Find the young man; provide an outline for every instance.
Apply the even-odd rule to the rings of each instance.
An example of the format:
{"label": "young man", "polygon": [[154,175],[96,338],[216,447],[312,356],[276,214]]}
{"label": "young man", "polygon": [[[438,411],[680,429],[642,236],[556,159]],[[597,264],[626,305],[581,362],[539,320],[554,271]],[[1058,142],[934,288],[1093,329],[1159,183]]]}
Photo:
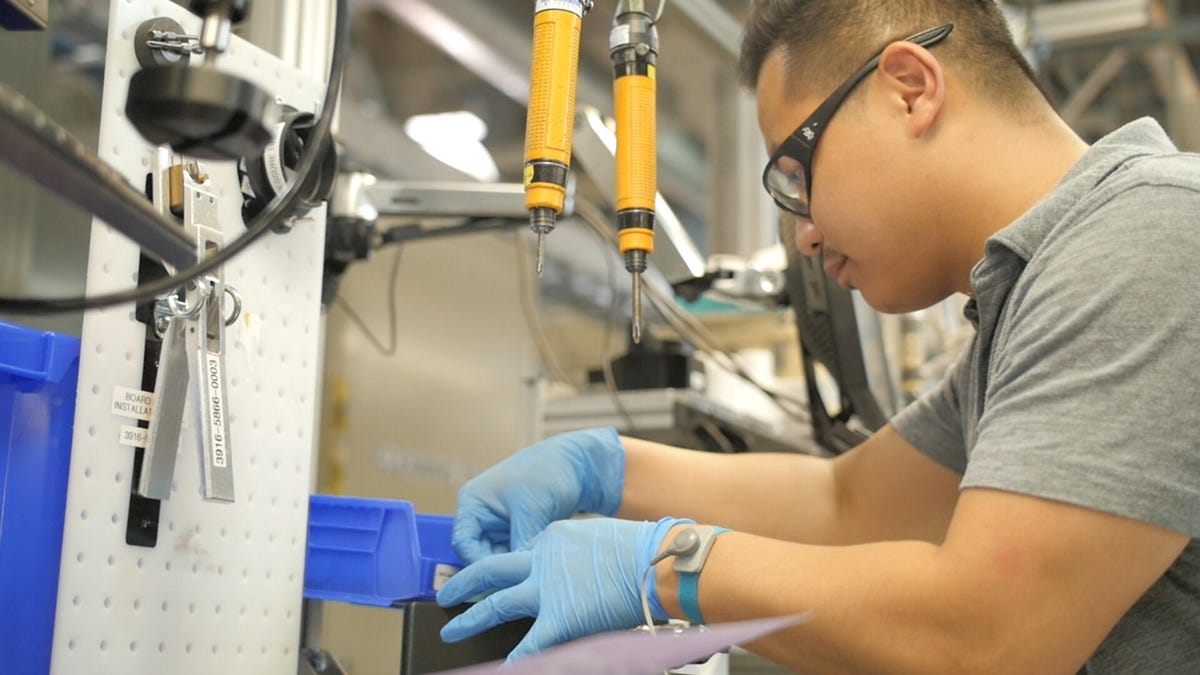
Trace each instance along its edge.
{"label": "young man", "polygon": [[[796,217],[797,243],[806,254],[824,256],[825,271],[882,311],[910,311],[963,292],[978,334],[941,385],[858,448],[834,460],[782,455],[717,456],[672,449],[597,430],[556,437],[516,454],[466,485],[460,493],[454,545],[470,564],[438,596],[447,605],[500,588],[445,629],[452,641],[521,615],[538,617],[514,658],[581,635],[639,624],[638,585],[644,567],[686,525],[666,515],[724,526],[697,578],[684,579],[667,564],[656,565],[650,596],[657,617],[689,615],[713,622],[810,612],[810,621],[749,645],[754,651],[806,673],[1200,673],[1200,544],[1200,287],[1200,158],[1178,153],[1153,120],[1133,122],[1089,148],[1061,121],[1041,94],[992,0],[765,0],[756,3],[743,45],[742,76],[756,90],[761,128],[772,157],[763,181],[781,207]],[[632,519],[561,520],[581,511]]]}

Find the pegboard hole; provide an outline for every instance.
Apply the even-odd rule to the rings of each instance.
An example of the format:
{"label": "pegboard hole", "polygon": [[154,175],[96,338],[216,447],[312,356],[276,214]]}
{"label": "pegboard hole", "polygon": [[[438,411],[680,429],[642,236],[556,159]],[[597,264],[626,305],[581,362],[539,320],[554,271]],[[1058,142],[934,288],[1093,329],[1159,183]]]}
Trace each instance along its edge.
{"label": "pegboard hole", "polygon": [[91,390],[93,395],[99,395],[100,391],[100,388],[98,384],[92,386]]}
{"label": "pegboard hole", "polygon": [[218,646],[217,644],[213,644],[211,650],[213,655],[219,654],[218,653]]}
{"label": "pegboard hole", "polygon": [[166,647],[165,643],[160,642],[159,644],[158,642],[158,649],[159,653],[165,653],[166,651]]}
{"label": "pegboard hole", "polygon": [[88,433],[89,437],[95,437],[97,432],[96,427],[92,425],[88,427]]}
{"label": "pegboard hole", "polygon": [[192,651],[192,644],[188,642],[185,646],[185,653],[190,654]]}
{"label": "pegboard hole", "polygon": [[[218,576],[223,576],[224,574],[224,570],[223,566],[218,566],[217,570]],[[218,613],[219,611],[219,605],[218,607]]]}
{"label": "pegboard hole", "polygon": [[102,651],[106,651],[107,649],[107,642],[106,640],[102,640],[99,645],[100,650]]}
{"label": "pegboard hole", "polygon": [[79,552],[78,554],[77,552],[76,559],[77,563],[82,563],[84,559],[84,556],[83,552]]}
{"label": "pegboard hole", "polygon": [[135,599],[132,606],[135,611],[140,611],[140,601],[139,599]]}
{"label": "pegboard hole", "polygon": [[114,477],[115,482],[119,484],[122,483],[123,477],[122,473],[118,472],[117,472]]}
{"label": "pegboard hole", "polygon": [[88,513],[86,510],[83,510],[80,515],[81,520],[87,521]]}
{"label": "pegboard hole", "polygon": [[132,642],[131,642],[129,647],[131,652],[136,652],[137,650],[137,645],[136,641]]}
{"label": "pegboard hole", "polygon": [[161,605],[161,609],[164,613],[168,612],[169,606],[168,602],[167,601],[163,601]]}
{"label": "pegboard hole", "polygon": [[109,555],[107,559],[107,563],[109,567],[113,567],[115,564],[115,558],[113,555]]}
{"label": "pegboard hole", "polygon": [[198,574],[199,570],[199,565],[195,563],[191,567],[193,575]]}
{"label": "pegboard hole", "polygon": [[81,604],[81,600],[80,596],[76,595],[72,597],[72,605],[74,606],[78,606]]}
{"label": "pegboard hole", "polygon": [[214,608],[214,613],[219,615],[221,612],[222,608],[220,604],[216,604]]}
{"label": "pegboard hole", "polygon": [[73,651],[76,647],[76,642],[73,638],[68,641],[68,649]]}
{"label": "pegboard hole", "polygon": [[[165,571],[170,572],[172,568],[172,564],[170,561],[166,561],[164,565],[164,567]],[[165,607],[165,602],[164,605]]]}
{"label": "pegboard hole", "polygon": [[[89,467],[85,467],[84,472],[84,477],[89,479],[92,475],[92,470],[90,466]],[[92,429],[93,428],[89,428],[89,433],[91,433]]]}
{"label": "pegboard hole", "polygon": [[111,608],[112,602],[112,601],[111,597],[106,597],[103,602],[103,606],[107,609]]}
{"label": "pegboard hole", "polygon": [[113,513],[115,514],[112,514],[110,519],[112,523],[114,525],[118,524],[120,519],[119,514]]}
{"label": "pegboard hole", "polygon": [[[143,569],[144,565],[144,559],[139,557],[136,562],[136,565],[138,569]],[[135,603],[136,605],[136,600]]]}
{"label": "pegboard hole", "polygon": [[102,343],[98,343],[95,347],[96,354],[100,355],[101,354],[103,353],[103,345]]}
{"label": "pegboard hole", "polygon": [[189,603],[188,608],[189,614],[194,614],[195,612],[195,604],[193,603]]}

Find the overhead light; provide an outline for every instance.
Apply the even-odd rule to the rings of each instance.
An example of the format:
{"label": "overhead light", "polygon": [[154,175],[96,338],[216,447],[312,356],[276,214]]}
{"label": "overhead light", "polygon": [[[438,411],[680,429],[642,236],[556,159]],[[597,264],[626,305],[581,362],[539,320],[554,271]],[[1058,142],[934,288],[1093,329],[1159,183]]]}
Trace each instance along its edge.
{"label": "overhead light", "polygon": [[429,154],[445,164],[484,182],[497,182],[500,176],[496,163],[482,142],[487,136],[487,124],[480,118],[469,110],[414,116],[404,122],[405,133]]}

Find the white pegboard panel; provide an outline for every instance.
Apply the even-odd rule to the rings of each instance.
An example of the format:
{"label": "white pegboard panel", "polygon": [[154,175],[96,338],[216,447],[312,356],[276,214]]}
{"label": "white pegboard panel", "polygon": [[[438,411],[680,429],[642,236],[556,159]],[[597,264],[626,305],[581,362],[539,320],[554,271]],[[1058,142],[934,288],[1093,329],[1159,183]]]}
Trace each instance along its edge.
{"label": "white pegboard panel", "polygon": [[[236,501],[230,505],[202,501],[195,430],[184,431],[171,499],[163,501],[157,547],[127,546],[125,536],[134,450],[117,442],[121,427],[137,424],[111,412],[114,387],[140,388],[144,332],[129,306],[88,313],[84,318],[78,396],[52,662],[53,673],[289,674],[296,673],[308,499],[314,438],[313,413],[320,365],[317,361],[324,216],[316,214],[286,235],[269,234],[225,267],[225,279],[242,293],[246,315],[227,331],[226,377]],[[143,20],[167,15],[198,35],[200,20],[169,1],[112,0],[100,135],[100,154],[136,186],[142,186],[155,153],[124,118],[124,105],[129,79],[138,68],[131,38]],[[257,47],[236,38],[228,52],[216,60],[220,69],[244,76],[298,109],[315,112],[324,96],[324,83],[312,80]],[[89,295],[127,288],[137,280],[138,249],[106,224],[94,223],[86,285]],[[202,162],[220,202],[219,217],[227,242],[244,232],[236,167],[228,162]]]}

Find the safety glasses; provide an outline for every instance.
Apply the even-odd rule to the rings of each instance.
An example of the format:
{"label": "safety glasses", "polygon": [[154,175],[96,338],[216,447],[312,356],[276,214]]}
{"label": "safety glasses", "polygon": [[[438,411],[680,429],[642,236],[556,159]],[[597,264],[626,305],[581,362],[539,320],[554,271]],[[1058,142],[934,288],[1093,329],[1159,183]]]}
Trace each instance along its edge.
{"label": "safety glasses", "polygon": [[[884,50],[882,49],[852,75],[836,90],[782,143],[769,160],[763,172],[763,186],[781,209],[806,218],[811,218],[810,208],[812,185],[812,157],[822,133],[832,117],[855,87],[877,67]],[[944,40],[954,29],[954,23],[948,23],[941,26],[923,31],[899,41],[911,42],[923,47],[932,46]]]}

